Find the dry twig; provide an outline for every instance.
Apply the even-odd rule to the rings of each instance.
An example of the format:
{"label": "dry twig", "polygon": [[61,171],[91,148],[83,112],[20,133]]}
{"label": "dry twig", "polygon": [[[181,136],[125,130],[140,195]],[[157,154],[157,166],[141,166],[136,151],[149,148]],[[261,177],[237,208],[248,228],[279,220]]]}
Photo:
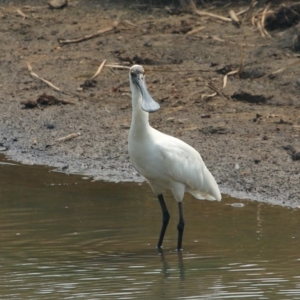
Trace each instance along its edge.
{"label": "dry twig", "polygon": [[49,7],[45,5],[46,6],[34,6],[24,5],[26,6],[22,6],[22,9],[27,11],[28,12],[35,12],[41,10],[47,9]]}
{"label": "dry twig", "polygon": [[241,23],[241,20],[239,19],[234,11],[235,10],[229,10],[229,14],[231,19],[233,23],[234,24],[239,27],[240,27]]}
{"label": "dry twig", "polygon": [[250,14],[250,13],[256,5],[257,3],[257,1],[256,0],[252,0],[249,7],[246,12],[242,21],[243,21],[248,18],[248,17]]}
{"label": "dry twig", "polygon": [[262,30],[264,33],[266,37],[267,35],[270,39],[271,37],[270,35],[265,28],[264,24],[265,22],[265,18],[270,5],[270,3],[268,3],[264,10],[262,14],[261,23]]}
{"label": "dry twig", "polygon": [[211,37],[213,40],[220,42],[225,42],[225,40],[220,38],[221,37],[219,37],[215,35]]}
{"label": "dry twig", "polygon": [[128,20],[124,20],[123,23],[127,24],[133,27],[137,27],[138,26],[134,24]]}
{"label": "dry twig", "polygon": [[272,11],[268,11],[270,4],[270,2],[263,10],[262,12],[260,9],[260,11],[252,16],[251,21],[251,22],[253,26],[257,26],[258,29],[261,34],[262,37],[267,37],[272,38],[270,34],[267,31],[264,26],[266,17],[267,14],[271,14],[273,13]]}
{"label": "dry twig", "polygon": [[286,70],[290,68],[300,64],[300,60],[298,60],[294,62],[287,65],[285,66],[287,67],[284,67],[272,72],[269,74],[267,74],[259,78],[262,78],[275,75],[281,73]]}
{"label": "dry twig", "polygon": [[224,76],[223,81],[223,87],[221,88],[225,88],[227,84],[227,79],[229,75],[233,75],[238,73],[239,71],[239,69],[235,70],[229,72]]}
{"label": "dry twig", "polygon": [[102,62],[94,75],[88,79],[81,85],[77,89],[78,91],[82,91],[84,88],[93,87],[94,87],[96,82],[93,79],[97,77],[99,75],[103,68],[106,62],[106,60],[105,58],[103,62]]}
{"label": "dry twig", "polygon": [[81,135],[81,133],[79,132],[77,133],[72,133],[66,136],[56,139],[56,142],[62,142],[67,141],[71,139],[75,138]]}
{"label": "dry twig", "polygon": [[106,63],[106,59],[104,59],[104,60],[101,64],[96,72],[90,79],[91,80],[95,78],[99,75],[105,64]]}
{"label": "dry twig", "polygon": [[50,82],[47,80],[43,78],[38,76],[37,74],[32,71],[32,68],[30,64],[28,63],[27,62],[28,70],[29,71],[31,76],[36,78],[42,81],[55,90],[61,92],[62,90],[54,85]]}
{"label": "dry twig", "polygon": [[22,19],[26,19],[27,17],[27,15],[23,13],[20,9],[17,9],[16,12],[22,17],[24,18]]}
{"label": "dry twig", "polygon": [[257,28],[258,28],[260,32],[262,37],[266,37],[265,33],[262,27],[261,20],[257,20],[256,22]]}
{"label": "dry twig", "polygon": [[217,94],[217,92],[215,92],[211,94],[205,94],[201,95],[201,99],[204,100],[205,100],[215,97]]}
{"label": "dry twig", "polygon": [[130,67],[121,65],[109,64],[107,64],[103,66],[111,68],[124,69],[130,69]]}
{"label": "dry twig", "polygon": [[201,27],[197,27],[187,32],[186,34],[190,35],[193,34],[198,33],[198,32],[203,30],[204,28],[205,30],[205,26],[199,26]]}
{"label": "dry twig", "polygon": [[240,76],[243,71],[244,67],[244,57],[243,46],[241,43],[240,48],[240,64],[238,70],[238,75]]}
{"label": "dry twig", "polygon": [[223,87],[221,88],[225,88],[227,84],[227,80],[229,75],[239,74],[238,75],[240,76],[243,71],[244,65],[244,58],[243,47],[244,46],[240,45],[240,64],[238,69],[231,71],[226,74],[225,75],[223,79]]}
{"label": "dry twig", "polygon": [[247,9],[244,9],[236,13],[236,16],[239,16],[244,14],[248,12],[249,10],[249,8],[245,8]]}
{"label": "dry twig", "polygon": [[58,39],[58,42],[61,44],[77,43],[80,42],[90,39],[94,38],[102,34],[104,34],[113,31],[117,28],[119,23],[117,22],[118,21],[114,22],[112,26],[107,28],[101,29],[94,33],[89,35],[84,36],[79,38],[71,39]]}
{"label": "dry twig", "polygon": [[207,82],[206,85],[207,86],[219,95],[224,98],[228,99],[230,97],[226,95],[217,88],[211,83]]}
{"label": "dry twig", "polygon": [[208,16],[210,17],[219,19],[223,21],[230,22],[231,22],[231,19],[226,17],[225,17],[215,14],[203,11],[198,10],[194,2],[192,0],[191,2],[191,6],[194,12],[199,15],[202,16]]}
{"label": "dry twig", "polygon": [[[187,101],[191,100],[190,99],[190,98],[199,93],[202,93],[203,91],[203,89],[192,93],[188,96]],[[167,98],[169,98],[168,96]],[[202,96],[201,97],[202,99]]]}
{"label": "dry twig", "polygon": [[219,19],[223,21],[230,22],[231,22],[231,18],[224,17],[219,15],[203,11],[197,10],[196,8],[195,13],[201,16],[208,16],[210,17]]}

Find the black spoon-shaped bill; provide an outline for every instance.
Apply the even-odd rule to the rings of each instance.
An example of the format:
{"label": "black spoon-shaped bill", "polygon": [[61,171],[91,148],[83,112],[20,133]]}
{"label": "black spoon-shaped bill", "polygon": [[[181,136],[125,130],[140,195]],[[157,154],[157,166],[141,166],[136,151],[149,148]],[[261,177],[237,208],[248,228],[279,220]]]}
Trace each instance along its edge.
{"label": "black spoon-shaped bill", "polygon": [[160,105],[152,98],[147,89],[144,79],[137,76],[132,76],[132,79],[133,81],[139,89],[141,93],[143,101],[142,102],[142,109],[147,112],[151,113],[156,111],[160,109]]}

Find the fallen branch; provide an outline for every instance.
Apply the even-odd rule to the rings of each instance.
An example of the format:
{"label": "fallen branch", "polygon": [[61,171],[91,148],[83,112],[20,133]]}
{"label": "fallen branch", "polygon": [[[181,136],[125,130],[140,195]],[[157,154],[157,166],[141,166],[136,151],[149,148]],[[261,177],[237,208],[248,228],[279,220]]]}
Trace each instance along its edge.
{"label": "fallen branch", "polygon": [[75,138],[81,135],[81,133],[79,132],[77,133],[73,133],[63,137],[56,139],[56,142],[62,142],[67,141],[71,139]]}
{"label": "fallen branch", "polygon": [[32,71],[32,68],[30,64],[28,63],[27,62],[28,70],[29,71],[31,76],[36,78],[42,81],[52,88],[57,91],[62,92],[62,90],[54,85],[50,82],[47,80],[43,78],[38,76],[37,74]]}
{"label": "fallen branch", "polygon": [[58,42],[61,44],[77,43],[80,42],[90,39],[94,38],[102,34],[104,34],[115,30],[117,27],[119,23],[117,21],[113,23],[113,26],[102,29],[97,31],[96,33],[84,36],[79,38],[71,39],[58,39]]}

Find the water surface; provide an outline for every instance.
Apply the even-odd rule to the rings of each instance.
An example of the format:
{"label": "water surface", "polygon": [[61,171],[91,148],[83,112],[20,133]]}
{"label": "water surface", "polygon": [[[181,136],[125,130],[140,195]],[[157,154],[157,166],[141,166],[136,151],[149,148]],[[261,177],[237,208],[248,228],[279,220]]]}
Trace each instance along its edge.
{"label": "water surface", "polygon": [[[184,201],[184,209],[186,225],[183,242],[184,251],[179,254],[175,251],[177,236],[176,226],[178,219],[177,205],[168,193],[165,198],[171,215],[171,219],[164,241],[164,252],[160,255],[155,247],[161,224],[161,214],[159,205],[148,185],[97,182],[77,176],[70,176],[54,172],[46,168],[1,163],[0,171],[0,299],[7,299],[242,299],[300,299],[300,211],[261,203],[235,199],[224,196],[222,202],[199,201],[187,195]],[[231,203],[243,203],[244,207],[232,206]]]}

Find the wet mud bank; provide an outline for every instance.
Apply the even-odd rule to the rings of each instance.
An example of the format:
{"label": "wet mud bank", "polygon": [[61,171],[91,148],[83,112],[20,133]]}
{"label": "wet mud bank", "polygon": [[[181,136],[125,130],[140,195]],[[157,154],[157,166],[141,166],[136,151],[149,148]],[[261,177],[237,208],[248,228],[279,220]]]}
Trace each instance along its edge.
{"label": "wet mud bank", "polygon": [[[27,164],[48,165],[62,172],[90,176],[98,180],[121,181],[144,181],[130,165],[127,147],[127,138],[131,117],[131,100],[127,68],[116,68],[115,65],[130,66],[135,63],[143,65],[147,73],[146,79],[149,92],[161,104],[161,109],[149,117],[152,126],[163,132],[173,135],[192,145],[200,152],[206,164],[220,185],[221,191],[234,196],[294,207],[299,207],[300,122],[299,97],[300,89],[298,35],[298,21],[295,16],[291,25],[276,27],[276,17],[281,11],[280,2],[273,7],[265,6],[253,8],[238,24],[196,12],[206,11],[229,18],[229,10],[241,11],[250,7],[245,3],[237,4],[233,7],[197,6],[197,11],[160,8],[149,6],[128,5],[79,1],[70,3],[62,9],[52,9],[38,1],[14,1],[0,6],[2,51],[0,55],[0,151],[10,159]],[[61,43],[65,40],[89,37],[77,42]],[[105,59],[105,64],[98,75],[93,77],[97,70]],[[258,25],[264,15],[264,32]]]}

